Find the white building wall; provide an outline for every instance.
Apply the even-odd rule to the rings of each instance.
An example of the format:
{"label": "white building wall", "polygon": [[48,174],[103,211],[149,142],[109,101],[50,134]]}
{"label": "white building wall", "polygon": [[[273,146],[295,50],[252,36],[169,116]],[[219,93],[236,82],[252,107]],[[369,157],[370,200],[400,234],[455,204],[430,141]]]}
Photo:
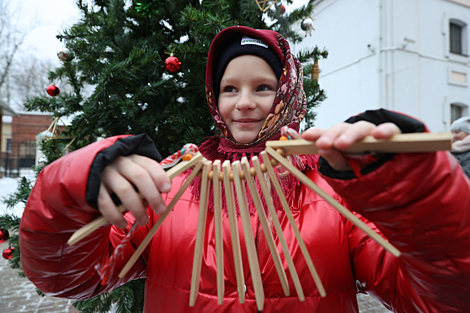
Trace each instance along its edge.
{"label": "white building wall", "polygon": [[[347,1],[339,0],[318,1],[315,7],[314,24],[315,30],[300,43],[294,48],[297,50],[317,45],[320,49],[324,47],[329,51],[328,59],[319,61],[321,71],[319,83],[326,92],[327,98],[317,110],[318,114],[316,122],[316,126],[325,128],[343,120],[348,117],[362,111],[365,106],[369,108],[378,108],[378,93],[373,91],[379,88],[379,78],[377,70],[377,60],[367,46],[374,44],[378,35],[377,26],[378,20],[376,4],[370,5],[370,0]],[[358,18],[367,15],[366,19]]]}
{"label": "white building wall", "polygon": [[[318,114],[316,126],[326,128],[353,115],[369,109],[385,108],[406,113],[424,121],[433,132],[448,131],[450,120],[450,103],[457,103],[465,107],[470,105],[470,89],[468,85],[470,64],[469,58],[449,53],[449,20],[454,18],[464,21],[470,26],[470,7],[446,0],[320,0],[316,2],[313,18],[316,30],[300,44],[296,46],[295,51],[310,46],[325,47],[329,52],[328,60],[320,60],[320,85],[326,92],[328,97],[317,110]],[[466,76],[467,81],[463,83],[450,80],[452,70]]]}

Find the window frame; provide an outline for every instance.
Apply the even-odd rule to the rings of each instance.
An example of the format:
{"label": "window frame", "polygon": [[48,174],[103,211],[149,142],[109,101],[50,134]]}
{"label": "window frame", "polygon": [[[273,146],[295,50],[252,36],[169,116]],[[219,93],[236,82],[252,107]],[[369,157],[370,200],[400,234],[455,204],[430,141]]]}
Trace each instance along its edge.
{"label": "window frame", "polygon": [[462,49],[462,26],[456,23],[450,21],[449,26],[449,37],[450,43],[449,41],[450,48],[450,52],[455,54],[459,54],[461,55],[463,54]]}
{"label": "window frame", "polygon": [[[450,54],[463,56],[468,58],[468,27],[466,23],[459,19],[451,18],[448,24],[448,40],[449,48],[448,50]],[[451,29],[458,29],[458,38],[456,38]],[[454,51],[455,45],[454,47],[455,42],[458,42],[459,47]]]}
{"label": "window frame", "polygon": [[[450,106],[450,124],[451,124],[456,120],[459,118],[464,116],[464,112],[465,108],[464,106],[458,103],[451,103]],[[454,112],[455,112],[458,111],[458,116],[455,116]]]}
{"label": "window frame", "polygon": [[12,143],[11,138],[6,138],[6,147],[5,152],[10,153],[12,152]]}

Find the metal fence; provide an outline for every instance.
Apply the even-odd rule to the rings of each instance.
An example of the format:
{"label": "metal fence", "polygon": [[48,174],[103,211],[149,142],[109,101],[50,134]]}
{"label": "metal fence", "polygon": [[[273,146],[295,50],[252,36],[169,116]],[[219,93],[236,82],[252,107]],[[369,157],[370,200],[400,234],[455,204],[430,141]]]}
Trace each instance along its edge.
{"label": "metal fence", "polygon": [[2,152],[1,166],[0,170],[5,177],[33,176],[36,174],[33,167],[35,165],[36,149],[36,141],[24,141],[20,142],[16,141],[8,142],[6,152]]}

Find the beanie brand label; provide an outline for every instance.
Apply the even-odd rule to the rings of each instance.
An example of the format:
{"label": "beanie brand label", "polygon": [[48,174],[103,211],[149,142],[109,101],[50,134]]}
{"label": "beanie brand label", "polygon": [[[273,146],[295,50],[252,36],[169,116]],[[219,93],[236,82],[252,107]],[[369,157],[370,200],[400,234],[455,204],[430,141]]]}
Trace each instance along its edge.
{"label": "beanie brand label", "polygon": [[257,45],[266,48],[268,48],[268,45],[261,40],[259,39],[253,38],[247,37],[249,36],[244,35],[241,40],[241,45]]}

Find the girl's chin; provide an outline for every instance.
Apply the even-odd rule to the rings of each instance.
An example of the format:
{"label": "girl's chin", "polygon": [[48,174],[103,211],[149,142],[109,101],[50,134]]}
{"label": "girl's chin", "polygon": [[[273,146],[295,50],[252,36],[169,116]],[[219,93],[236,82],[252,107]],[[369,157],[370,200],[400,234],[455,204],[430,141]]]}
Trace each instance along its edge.
{"label": "girl's chin", "polygon": [[257,135],[249,135],[243,134],[245,135],[235,135],[234,138],[236,142],[243,144],[247,144],[252,142],[256,139]]}

